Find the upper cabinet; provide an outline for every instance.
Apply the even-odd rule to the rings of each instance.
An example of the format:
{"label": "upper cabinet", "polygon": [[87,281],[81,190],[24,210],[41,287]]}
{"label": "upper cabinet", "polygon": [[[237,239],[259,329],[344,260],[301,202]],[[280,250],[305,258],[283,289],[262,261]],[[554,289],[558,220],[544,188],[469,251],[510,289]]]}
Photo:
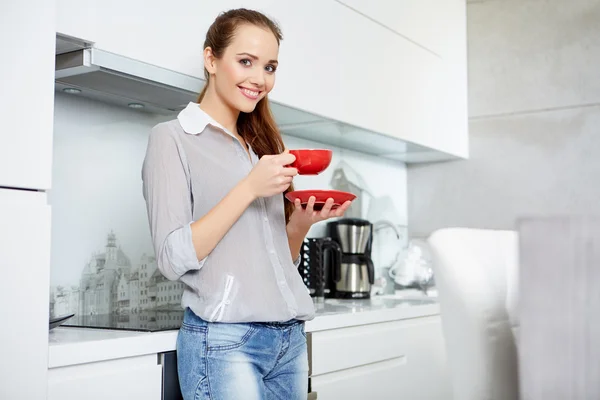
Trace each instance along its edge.
{"label": "upper cabinet", "polygon": [[451,42],[465,33],[465,0],[405,0],[392,2],[387,0],[337,0],[337,2],[373,21],[393,33],[434,54],[445,58],[454,51]]}
{"label": "upper cabinet", "polygon": [[438,6],[431,0],[413,0],[400,2],[344,0],[307,0],[300,2],[269,0],[202,2],[191,0],[181,0],[176,3],[143,0],[90,0],[84,10],[75,0],[58,0],[57,32],[94,43],[94,48],[117,54],[194,77],[203,79],[202,47],[206,31],[219,12],[232,8],[245,7],[259,10],[274,18],[282,27],[284,38],[280,51],[277,83],[270,97],[277,106],[314,115],[284,122],[281,127],[285,133],[367,152],[408,162],[466,157],[468,153],[466,94],[466,26],[464,1],[449,0]]}
{"label": "upper cabinet", "polygon": [[43,190],[50,188],[51,182],[51,173],[53,118],[54,44],[55,36],[54,5],[52,1],[39,0],[34,2],[0,2],[0,23],[4,34],[0,35],[0,48],[6,56],[0,64],[0,73],[3,77],[0,95],[0,116],[3,122],[0,132],[0,187],[4,187]]}
{"label": "upper cabinet", "polygon": [[[352,74],[357,77],[359,69],[372,74],[377,83],[369,89],[371,97],[365,98],[373,109],[378,109],[380,113],[372,123],[376,124],[375,129],[421,145],[461,157],[468,157],[467,63],[466,0],[406,0],[393,2],[385,0],[336,0],[337,4],[348,9],[343,13],[346,24],[344,34],[345,44],[361,54],[361,61]],[[375,116],[377,111],[369,111],[369,115]]]}

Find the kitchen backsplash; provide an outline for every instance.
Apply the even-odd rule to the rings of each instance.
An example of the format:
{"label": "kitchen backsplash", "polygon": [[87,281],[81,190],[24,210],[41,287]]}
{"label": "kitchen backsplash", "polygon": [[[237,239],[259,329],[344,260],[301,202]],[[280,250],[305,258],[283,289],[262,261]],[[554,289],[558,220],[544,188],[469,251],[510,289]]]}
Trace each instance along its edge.
{"label": "kitchen backsplash", "polygon": [[[178,310],[182,284],[165,280],[157,270],[150,237],[144,200],[142,195],[141,166],[145,153],[149,131],[156,123],[173,118],[148,114],[57,93],[55,105],[53,180],[49,198],[52,208],[51,315],[77,314],[138,313],[144,310]],[[406,166],[347,150],[328,147],[334,151],[330,167],[318,176],[297,176],[294,182],[296,189],[337,189],[354,192],[358,197],[346,216],[365,218],[373,222],[388,220],[397,226],[404,237],[399,242],[390,230],[383,229],[375,236],[373,256],[376,268],[391,263],[399,247],[405,246],[407,214]],[[287,148],[319,148],[321,144],[284,135]],[[324,223],[313,226],[308,237],[324,235]]]}

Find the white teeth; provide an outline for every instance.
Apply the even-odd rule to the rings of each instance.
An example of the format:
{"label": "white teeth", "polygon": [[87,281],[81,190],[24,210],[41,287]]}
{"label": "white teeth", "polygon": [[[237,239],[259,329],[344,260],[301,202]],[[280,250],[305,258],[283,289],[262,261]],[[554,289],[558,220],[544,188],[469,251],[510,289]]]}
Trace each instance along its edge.
{"label": "white teeth", "polygon": [[260,92],[254,91],[250,91],[252,90],[246,89],[245,88],[241,90],[250,96],[254,97],[258,97],[259,93]]}

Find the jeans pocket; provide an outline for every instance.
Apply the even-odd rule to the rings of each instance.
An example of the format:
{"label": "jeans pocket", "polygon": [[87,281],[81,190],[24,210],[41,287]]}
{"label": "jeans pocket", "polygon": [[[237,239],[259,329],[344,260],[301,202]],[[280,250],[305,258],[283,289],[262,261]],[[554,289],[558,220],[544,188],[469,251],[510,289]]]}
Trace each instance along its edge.
{"label": "jeans pocket", "polygon": [[198,397],[202,393],[208,393],[206,383],[207,377],[206,354],[206,327],[184,323],[178,333],[176,351],[177,349],[177,364],[180,389],[184,400],[206,398],[208,397]]}
{"label": "jeans pocket", "polygon": [[207,345],[208,351],[223,351],[238,348],[245,344],[250,338],[256,329],[252,324],[242,323],[218,323],[209,323],[207,333]]}

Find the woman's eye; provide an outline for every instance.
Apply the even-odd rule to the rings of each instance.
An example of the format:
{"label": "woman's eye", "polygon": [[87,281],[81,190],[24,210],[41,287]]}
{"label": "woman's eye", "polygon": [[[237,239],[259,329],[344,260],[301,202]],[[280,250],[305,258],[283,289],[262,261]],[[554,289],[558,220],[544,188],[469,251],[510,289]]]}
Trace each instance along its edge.
{"label": "woman's eye", "polygon": [[246,66],[250,66],[251,65],[251,61],[248,59],[243,59],[239,61],[242,65]]}
{"label": "woman's eye", "polygon": [[276,67],[273,65],[267,65],[266,68],[267,71],[271,73],[272,73],[276,71]]}

